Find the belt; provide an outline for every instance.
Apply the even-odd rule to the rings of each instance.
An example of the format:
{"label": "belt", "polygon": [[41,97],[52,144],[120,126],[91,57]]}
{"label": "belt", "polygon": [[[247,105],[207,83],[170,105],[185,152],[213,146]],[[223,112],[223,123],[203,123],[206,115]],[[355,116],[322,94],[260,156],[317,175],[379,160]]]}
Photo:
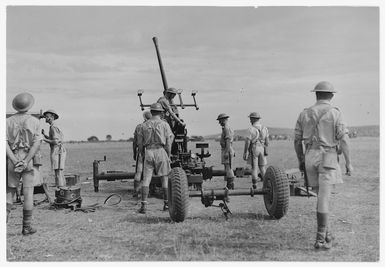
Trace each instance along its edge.
{"label": "belt", "polygon": [[321,149],[321,148],[328,151],[331,150],[335,149],[336,151],[337,147],[337,146],[330,147],[321,145],[317,143],[308,143],[310,144],[306,144],[306,150],[315,149]]}
{"label": "belt", "polygon": [[162,148],[165,146],[161,144],[150,144],[144,147],[147,149],[155,149]]}

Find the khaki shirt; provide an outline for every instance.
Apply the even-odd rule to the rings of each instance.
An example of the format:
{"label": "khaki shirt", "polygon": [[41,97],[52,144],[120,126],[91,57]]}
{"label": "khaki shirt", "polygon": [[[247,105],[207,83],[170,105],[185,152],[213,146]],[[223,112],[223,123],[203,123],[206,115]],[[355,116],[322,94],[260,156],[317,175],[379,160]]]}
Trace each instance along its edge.
{"label": "khaki shirt", "polygon": [[135,129],[134,134],[133,141],[133,145],[135,148],[139,146],[140,145],[139,141],[141,141],[139,137],[142,133],[141,134],[142,130],[142,125],[143,123],[139,124],[138,124]]}
{"label": "khaki shirt", "polygon": [[[53,140],[57,140],[59,143],[60,146],[61,145],[64,139],[64,136],[62,132],[59,128],[55,121],[54,120],[50,126],[49,133],[49,139]],[[51,149],[52,149],[56,146],[58,146],[58,145],[50,144]]]}
{"label": "khaki shirt", "polygon": [[268,129],[260,124],[258,121],[248,128],[248,129],[246,138],[253,144],[259,143],[263,145],[266,144],[267,146],[268,142]]}
{"label": "khaki shirt", "polygon": [[226,146],[226,140],[229,139],[230,141],[230,143],[232,143],[234,138],[234,131],[227,125],[223,126],[222,127],[222,132],[221,136],[220,141],[221,148],[225,148]]}
{"label": "khaki shirt", "polygon": [[16,113],[16,114],[6,119],[6,140],[10,146],[11,150],[14,150],[22,148],[29,150],[35,142],[39,142],[43,139],[41,132],[40,123],[38,119],[28,114],[22,113]]}
{"label": "khaki shirt", "polygon": [[168,123],[158,118],[151,118],[142,124],[142,130],[140,136],[140,138],[138,138],[138,142],[140,142],[145,147],[151,145],[160,145],[164,146],[166,145],[166,141],[169,137],[171,139],[170,141],[171,143],[174,136]]}
{"label": "khaki shirt", "polygon": [[[301,112],[296,123],[295,130],[295,140],[304,140],[305,145],[317,143],[322,146],[327,147],[336,147],[340,139],[348,132],[346,126],[346,125],[343,121],[341,113],[339,109],[331,106],[330,101],[326,100],[318,100],[314,105],[308,108]],[[317,120],[323,112],[328,109],[330,109],[320,120],[318,126],[318,136],[313,136],[317,131],[312,130],[317,126],[315,124]]]}

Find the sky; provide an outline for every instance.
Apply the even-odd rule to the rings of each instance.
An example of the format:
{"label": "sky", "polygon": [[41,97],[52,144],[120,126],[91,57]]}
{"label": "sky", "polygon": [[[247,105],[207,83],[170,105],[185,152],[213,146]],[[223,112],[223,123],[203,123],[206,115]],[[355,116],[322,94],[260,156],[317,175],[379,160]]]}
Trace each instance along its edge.
{"label": "sky", "polygon": [[[310,92],[319,81],[330,81],[338,92],[333,99],[333,104],[341,110],[347,124],[353,126],[380,124],[379,56],[379,7],[335,7],[267,6],[255,8],[246,6],[232,7],[100,6],[7,6],[6,13],[6,112],[14,112],[11,105],[13,97],[20,92],[30,92],[35,98],[35,104],[31,111],[55,109],[60,117],[58,121],[66,140],[85,140],[94,134],[103,141],[109,133],[114,140],[131,138],[136,125],[143,121],[137,91],[144,90],[142,99],[145,104],[154,103],[162,94],[163,86],[152,37],[157,36],[168,85],[183,90],[183,103],[192,103],[191,90],[198,91],[196,98],[199,109],[190,108],[180,109],[180,115],[187,122],[188,135],[207,135],[221,132],[216,119],[219,113],[227,113],[230,117],[230,124],[233,129],[245,129],[249,126],[248,113],[256,111],[261,114],[263,124],[269,127],[293,128],[298,115],[304,108],[315,103],[315,95]],[[42,126],[47,130],[49,126],[41,120]]]}

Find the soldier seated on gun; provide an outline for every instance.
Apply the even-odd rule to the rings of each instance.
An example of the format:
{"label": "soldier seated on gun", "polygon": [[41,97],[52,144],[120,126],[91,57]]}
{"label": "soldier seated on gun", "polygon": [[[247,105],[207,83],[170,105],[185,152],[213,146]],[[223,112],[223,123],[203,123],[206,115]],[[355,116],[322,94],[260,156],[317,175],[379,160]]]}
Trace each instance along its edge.
{"label": "soldier seated on gun", "polygon": [[141,193],[141,207],[138,212],[145,214],[147,210],[147,201],[149,190],[149,186],[154,172],[156,175],[161,177],[164,202],[163,211],[168,210],[168,176],[171,170],[170,161],[171,147],[174,136],[168,123],[167,123],[160,118],[163,111],[162,107],[159,103],[155,103],[150,106],[152,118],[143,123],[141,128],[141,132],[138,136],[139,153],[141,153],[144,158],[143,179]]}
{"label": "soldier seated on gun", "polygon": [[173,133],[177,122],[183,126],[187,126],[186,125],[179,117],[179,113],[177,107],[173,102],[173,100],[177,93],[177,89],[171,87],[169,88],[163,92],[164,96],[160,97],[157,102],[158,104],[159,102],[164,110],[164,112],[162,118],[164,118],[168,123],[173,131]]}
{"label": "soldier seated on gun", "polygon": [[235,152],[232,146],[234,136],[234,132],[230,127],[228,121],[229,116],[224,113],[218,115],[217,119],[222,128],[222,132],[220,141],[221,149],[221,162],[224,166],[225,170],[225,176],[224,178],[227,183],[226,187],[229,189],[234,189],[234,173],[232,169],[232,160],[235,156]]}
{"label": "soldier seated on gun", "polygon": [[143,158],[141,153],[138,153],[139,146],[138,142],[139,136],[141,133],[141,129],[143,125],[143,123],[150,119],[152,117],[151,112],[150,110],[147,110],[143,112],[143,116],[144,122],[137,125],[134,132],[133,145],[133,157],[136,162],[136,170],[134,180],[134,192],[133,197],[138,197],[138,193],[139,193],[143,170],[143,164],[144,158]]}
{"label": "soldier seated on gun", "polygon": [[[257,177],[260,177],[262,181],[266,171],[267,157],[268,136],[268,132],[267,128],[260,123],[260,114],[256,112],[252,112],[249,116],[251,125],[248,129],[247,135],[245,141],[244,153],[243,157],[252,167],[252,185],[255,190],[257,187]],[[258,174],[258,167],[260,172]]]}

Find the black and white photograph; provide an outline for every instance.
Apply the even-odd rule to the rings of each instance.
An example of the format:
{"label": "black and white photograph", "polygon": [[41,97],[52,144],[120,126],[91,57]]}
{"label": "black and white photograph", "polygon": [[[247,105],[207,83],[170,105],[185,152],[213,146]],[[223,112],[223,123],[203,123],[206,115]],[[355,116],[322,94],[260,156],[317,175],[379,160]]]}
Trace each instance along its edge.
{"label": "black and white photograph", "polygon": [[52,1],[6,1],[2,6],[2,89],[3,111],[2,133],[6,139],[1,167],[2,177],[6,184],[3,195],[2,258],[6,264],[41,262],[147,264],[185,262],[217,264],[268,263],[381,263],[380,191],[381,117],[380,70],[382,6],[379,1],[341,1],[320,3],[315,1],[239,1],[180,1],[126,1]]}

